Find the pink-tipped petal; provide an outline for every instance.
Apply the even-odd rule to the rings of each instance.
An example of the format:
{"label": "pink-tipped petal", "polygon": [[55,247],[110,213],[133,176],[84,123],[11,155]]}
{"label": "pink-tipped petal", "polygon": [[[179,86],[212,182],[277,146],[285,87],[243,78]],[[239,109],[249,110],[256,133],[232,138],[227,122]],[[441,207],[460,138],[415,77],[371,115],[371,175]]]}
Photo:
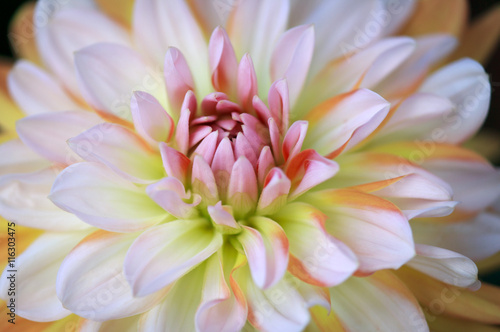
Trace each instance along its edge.
{"label": "pink-tipped petal", "polygon": [[248,110],[252,109],[252,105],[253,99],[258,93],[258,85],[257,78],[253,64],[252,60],[249,54],[245,54],[242,58],[239,65],[238,72],[237,84],[238,98],[243,108],[248,111]]}
{"label": "pink-tipped petal", "polygon": [[212,84],[217,91],[222,91],[230,96],[234,96],[236,91],[237,77],[238,64],[235,53],[228,36],[225,30],[218,26],[213,32],[209,42],[209,57],[212,76]]}
{"label": "pink-tipped petal", "polygon": [[236,233],[240,231],[241,227],[234,218],[232,214],[232,210],[231,206],[222,206],[221,202],[219,202],[213,206],[208,206],[207,210],[216,228],[220,231],[227,234]]}
{"label": "pink-tipped petal", "polygon": [[280,168],[272,168],[269,172],[265,179],[257,207],[257,213],[261,215],[272,215],[281,209],[286,203],[291,186],[291,182]]}
{"label": "pink-tipped petal", "polygon": [[287,132],[284,139],[282,149],[283,156],[285,161],[292,158],[300,152],[307,133],[308,126],[308,122],[304,121],[295,121],[292,125]]}
{"label": "pink-tipped petal", "polygon": [[194,196],[192,203],[186,203],[184,200],[191,198],[186,192],[183,184],[176,177],[167,177],[154,184],[149,185],[146,189],[146,193],[160,206],[166,211],[177,218],[187,218],[195,216],[198,212],[194,209],[200,202],[200,197]]}
{"label": "pink-tipped petal", "polygon": [[189,108],[183,108],[176,128],[175,137],[175,141],[178,149],[182,154],[187,154],[189,149],[190,127],[190,119],[193,113]]}
{"label": "pink-tipped petal", "polygon": [[268,123],[269,132],[270,140],[271,144],[270,145],[272,149],[273,155],[276,163],[281,165],[284,161],[284,159],[282,153],[282,138],[278,126],[273,118],[269,118]]}
{"label": "pink-tipped petal", "polygon": [[[341,283],[351,276],[358,268],[358,261],[354,253],[347,246],[337,239],[332,236],[326,231],[324,223],[326,218],[320,211],[309,205],[302,203],[294,203],[289,205],[274,217],[282,226],[290,243],[290,262],[288,270],[298,278],[308,283],[321,287],[330,287],[335,286]],[[314,243],[311,243],[310,239],[314,239]]]}
{"label": "pink-tipped petal", "polygon": [[289,245],[288,240],[283,230],[277,223],[270,219],[262,217],[255,217],[251,219],[253,227],[243,226],[243,230],[237,238],[244,250],[248,261],[253,280],[258,287],[262,289],[270,288],[280,281],[285,273],[288,265],[288,249]]}
{"label": "pink-tipped petal", "polygon": [[231,206],[232,205],[237,216],[243,216],[255,209],[255,206],[257,202],[258,192],[257,179],[252,165],[245,157],[240,157],[234,164],[232,170],[228,190],[228,200]]}
{"label": "pink-tipped petal", "polygon": [[339,168],[337,163],[321,156],[315,150],[305,150],[298,154],[292,159],[290,161],[286,169],[286,176],[292,181],[292,185],[289,199],[293,199],[304,193],[315,186],[333,177],[338,172]]}
{"label": "pink-tipped petal", "polygon": [[133,182],[142,183],[150,183],[163,177],[163,169],[160,163],[161,158],[156,152],[152,151],[146,143],[132,131],[117,124],[106,123],[95,126],[75,137],[68,140],[68,144],[72,150],[85,160],[95,162],[103,163],[125,178]]}
{"label": "pink-tipped petal", "polygon": [[178,151],[168,146],[164,143],[160,143],[160,150],[163,162],[163,165],[168,176],[170,177],[174,177],[181,181],[182,183],[187,184],[187,176],[191,163],[190,159],[186,156]]}
{"label": "pink-tipped petal", "polygon": [[137,132],[152,145],[156,145],[159,142],[168,142],[172,137],[175,130],[175,126],[174,121],[155,97],[146,92],[139,91],[135,92],[131,100],[131,109],[134,125]]}
{"label": "pink-tipped petal", "polygon": [[313,25],[301,25],[293,28],[284,33],[278,42],[273,53],[271,63],[271,80],[275,81],[282,78],[286,78],[288,84],[290,99],[290,104],[292,107],[299,96],[308,74],[314,50],[314,29]]}
{"label": "pink-tipped petal", "polygon": [[234,150],[235,158],[237,159],[240,157],[245,157],[252,165],[256,165],[258,156],[256,154],[250,142],[244,134],[240,132],[237,136],[234,145]]}
{"label": "pink-tipped petal", "polygon": [[202,299],[197,311],[195,320],[198,331],[209,332],[225,332],[238,331],[242,329],[246,322],[247,316],[247,307],[246,302],[236,296],[227,284],[224,275],[222,255],[214,255],[208,259],[205,272],[204,287],[202,293]]}
{"label": "pink-tipped petal", "polygon": [[80,134],[86,130],[104,121],[93,113],[84,111],[67,111],[65,112],[55,112],[38,114],[21,119],[16,124],[17,132],[23,143],[42,156],[53,162],[63,165],[69,165],[81,160],[70,148],[65,141]]}
{"label": "pink-tipped petal", "polygon": [[125,277],[132,287],[134,296],[144,296],[155,292],[174,282],[204,261],[219,249],[222,244],[222,235],[207,228],[207,221],[203,219],[195,219],[191,220],[176,220],[150,229],[140,235],[130,247],[125,258],[124,267]]}
{"label": "pink-tipped petal", "polygon": [[259,182],[259,186],[261,189],[264,185],[264,182],[268,173],[275,165],[273,155],[269,146],[265,146],[260,153],[259,159],[257,162],[257,178]]}
{"label": "pink-tipped petal", "polygon": [[181,107],[183,103],[185,96],[188,91],[194,91],[194,84],[191,72],[184,56],[178,49],[172,47],[168,49],[165,58],[164,71],[167,93],[173,113],[177,117],[180,115]]}
{"label": "pink-tipped petal", "polygon": [[212,163],[211,167],[215,178],[220,199],[225,202],[227,198],[227,192],[229,184],[231,174],[235,159],[233,150],[232,145],[228,138],[224,138],[219,144],[215,153]]}
{"label": "pink-tipped petal", "polygon": [[203,204],[210,205],[216,204],[219,200],[217,185],[215,179],[214,175],[209,165],[202,156],[197,155],[194,158],[192,170],[192,174],[191,185],[194,193],[200,195],[203,201]]}
{"label": "pink-tipped petal", "polygon": [[193,153],[193,155],[199,155],[203,157],[207,164],[211,164],[217,147],[219,133],[216,131],[214,131],[203,139]]}
{"label": "pink-tipped petal", "polygon": [[270,112],[278,127],[282,136],[287,131],[289,123],[290,104],[289,97],[288,81],[285,79],[274,82],[269,91],[268,98],[269,108]]}

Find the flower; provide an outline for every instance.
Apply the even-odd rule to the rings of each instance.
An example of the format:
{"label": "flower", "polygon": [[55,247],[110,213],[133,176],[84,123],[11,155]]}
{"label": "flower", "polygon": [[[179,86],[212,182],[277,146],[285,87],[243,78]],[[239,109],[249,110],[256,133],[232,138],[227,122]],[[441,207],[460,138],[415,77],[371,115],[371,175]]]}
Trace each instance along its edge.
{"label": "flower", "polygon": [[[500,174],[484,158],[460,146],[480,128],[489,108],[490,86],[482,66],[472,59],[461,59],[432,72],[432,68],[451,53],[457,41],[447,34],[432,34],[414,38],[395,35],[413,13],[413,1],[395,7],[391,2],[317,1],[242,1],[221,7],[219,2],[138,0],[133,5],[133,22],[130,34],[127,16],[109,2],[74,1],[66,5],[42,0],[35,7],[36,43],[43,68],[27,60],[19,60],[8,76],[9,94],[27,116],[16,122],[17,138],[2,144],[0,150],[11,157],[0,164],[0,213],[27,234],[19,243],[27,247],[15,261],[18,281],[17,314],[27,320],[52,323],[51,328],[72,327],[97,330],[236,331],[250,329],[266,331],[337,330],[424,330],[457,324],[456,317],[472,327],[499,323],[497,287],[479,284],[475,263],[500,251],[497,202],[500,195]],[[10,302],[8,265],[0,282],[1,298]]]}

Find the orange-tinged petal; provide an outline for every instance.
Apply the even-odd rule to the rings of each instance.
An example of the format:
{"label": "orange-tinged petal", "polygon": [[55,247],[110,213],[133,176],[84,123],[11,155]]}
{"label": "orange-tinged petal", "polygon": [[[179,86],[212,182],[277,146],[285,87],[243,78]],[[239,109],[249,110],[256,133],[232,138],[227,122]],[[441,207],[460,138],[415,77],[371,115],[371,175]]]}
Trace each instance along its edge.
{"label": "orange-tinged petal", "polygon": [[321,332],[347,332],[347,330],[343,327],[335,313],[332,310],[330,313],[324,308],[320,306],[315,306],[310,309],[311,316],[314,322]]}
{"label": "orange-tinged petal", "polygon": [[132,18],[133,9],[135,0],[96,0],[96,2],[99,6],[101,10],[121,23],[127,25],[125,26],[130,26]]}
{"label": "orange-tinged petal", "polygon": [[[423,0],[418,1],[413,16],[405,27],[400,32],[402,35],[417,36],[436,33],[446,33],[456,36],[460,36],[467,22],[468,10],[468,5],[466,0]],[[442,16],[446,12],[446,19]]]}
{"label": "orange-tinged petal", "polygon": [[[498,42],[500,35],[500,6],[497,6],[472,23],[472,25],[465,31],[460,45],[456,51],[450,57],[450,61],[464,57],[469,57],[475,59],[483,64],[487,63]],[[437,3],[441,1],[433,1]]]}
{"label": "orange-tinged petal", "polygon": [[481,288],[475,292],[470,290],[449,285],[432,278],[428,277],[421,273],[406,267],[394,272],[407,286],[415,295],[424,308],[424,311],[432,317],[442,315],[450,316],[489,324],[500,324],[500,288],[483,283]]}
{"label": "orange-tinged petal", "polygon": [[8,35],[11,45],[15,53],[20,57],[26,59],[39,65],[41,65],[41,61],[38,52],[36,44],[36,37],[35,33],[36,28],[33,20],[35,5],[35,1],[26,3],[17,11],[10,24],[10,31]]}

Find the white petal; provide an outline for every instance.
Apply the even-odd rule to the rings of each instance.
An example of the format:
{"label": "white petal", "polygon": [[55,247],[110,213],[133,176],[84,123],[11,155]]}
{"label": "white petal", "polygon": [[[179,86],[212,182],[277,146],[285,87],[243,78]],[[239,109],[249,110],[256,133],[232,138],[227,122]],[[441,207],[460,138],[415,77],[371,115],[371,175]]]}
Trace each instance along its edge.
{"label": "white petal", "polygon": [[24,60],[19,60],[15,65],[9,74],[8,79],[8,83],[9,91],[12,97],[24,112],[28,115],[58,111],[75,110],[83,108],[73,101],[63,89],[59,83],[46,72],[28,61]]}
{"label": "white petal", "polygon": [[0,214],[6,219],[15,221],[21,225],[41,229],[56,231],[65,231],[85,229],[90,227],[75,216],[62,210],[52,203],[48,198],[53,184],[59,172],[56,168],[48,168],[37,172],[24,174],[10,174],[0,177]]}
{"label": "white petal", "polygon": [[477,279],[478,270],[474,262],[468,258],[462,255],[449,250],[417,243],[416,248],[417,256],[410,261],[407,265],[439,280],[452,285],[460,287],[468,287],[479,288],[480,283]]}
{"label": "white petal", "polygon": [[[22,317],[31,320],[42,322],[57,320],[61,319],[71,314],[71,311],[63,307],[56,294],[56,279],[59,268],[64,258],[78,243],[83,238],[88,234],[88,230],[78,232],[63,232],[45,233],[32,243],[20,256],[16,258],[14,270],[17,270],[15,282],[16,313]],[[6,278],[12,274],[8,265],[2,275],[0,282],[0,292],[3,299],[12,298],[7,293],[12,280]]]}
{"label": "white petal", "polygon": [[205,260],[218,250],[222,244],[222,236],[206,228],[208,222],[202,218],[192,220],[177,220],[152,228],[141,235],[129,249],[124,265],[126,278],[131,285],[136,296],[143,296],[159,290],[180,278]]}
{"label": "white petal", "polygon": [[63,165],[68,165],[81,160],[69,147],[65,141],[81,133],[99,123],[104,121],[93,113],[85,111],[66,111],[64,112],[55,112],[39,114],[27,117],[20,120],[16,123],[17,132],[23,143],[42,156],[53,162]]}
{"label": "white petal", "polygon": [[66,308],[78,315],[91,320],[102,321],[117,319],[135,315],[143,312],[151,308],[164,296],[165,292],[159,292],[146,297],[137,298],[133,296],[131,288],[127,282],[123,273],[123,263],[127,250],[138,234],[125,234],[109,233],[103,230],[92,233],[81,242],[65,258],[59,270],[57,278],[57,294]]}
{"label": "white petal", "polygon": [[151,68],[136,51],[125,46],[108,43],[98,43],[79,50],[75,55],[75,65],[82,94],[86,101],[99,112],[111,115],[128,121],[132,121],[130,105],[133,91],[145,91],[155,96],[158,100],[166,102],[166,94],[163,73],[156,68]]}
{"label": "white petal", "polygon": [[89,162],[84,162],[73,165],[65,169],[58,177],[54,183],[50,198],[56,205],[65,210],[74,214],[87,223],[106,230],[118,232],[132,232],[149,227],[161,221],[167,217],[167,213],[151,199],[147,195],[144,190],[117,175],[109,168],[101,164]]}
{"label": "white petal", "polygon": [[4,156],[8,156],[0,160],[0,175],[15,173],[24,173],[37,171],[50,166],[50,162],[44,158],[41,157],[31,149],[24,144],[18,139],[14,139],[0,145],[0,155]]}

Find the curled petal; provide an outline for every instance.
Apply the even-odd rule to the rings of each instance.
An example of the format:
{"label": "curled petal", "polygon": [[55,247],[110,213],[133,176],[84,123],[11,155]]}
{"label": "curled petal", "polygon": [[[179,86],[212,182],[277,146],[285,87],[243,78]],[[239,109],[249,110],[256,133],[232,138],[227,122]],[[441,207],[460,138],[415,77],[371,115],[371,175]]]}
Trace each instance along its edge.
{"label": "curled petal", "polygon": [[280,168],[272,168],[269,172],[264,182],[262,191],[257,206],[257,213],[263,215],[271,215],[280,210],[286,203],[291,186],[291,182]]}
{"label": "curled petal", "polygon": [[172,148],[168,146],[164,143],[160,143],[160,150],[163,162],[163,165],[168,176],[176,178],[186,185],[187,181],[187,176],[191,163],[190,159],[183,154]]}
{"label": "curled petal", "polygon": [[222,206],[220,201],[214,206],[208,206],[207,210],[216,228],[221,232],[230,234],[233,233],[238,233],[241,229],[241,227],[234,218],[232,214],[232,208],[229,206]]}
{"label": "curled petal", "polygon": [[306,136],[308,127],[308,123],[305,121],[295,121],[292,125],[287,132],[284,139],[282,149],[283,156],[286,161],[292,158],[296,155],[301,151],[302,145]]}
{"label": "curled petal", "polygon": [[284,136],[284,134],[288,128],[289,122],[290,105],[288,83],[286,79],[283,79],[278,81],[274,82],[269,91],[268,98],[269,108],[271,115],[275,121],[280,131]]}
{"label": "curled petal", "polygon": [[196,211],[194,209],[200,202],[201,198],[195,195],[192,203],[183,202],[191,197],[187,194],[183,185],[177,178],[172,177],[168,177],[156,183],[148,186],[146,189],[146,193],[160,206],[175,217],[180,218],[187,218],[196,215]]}

